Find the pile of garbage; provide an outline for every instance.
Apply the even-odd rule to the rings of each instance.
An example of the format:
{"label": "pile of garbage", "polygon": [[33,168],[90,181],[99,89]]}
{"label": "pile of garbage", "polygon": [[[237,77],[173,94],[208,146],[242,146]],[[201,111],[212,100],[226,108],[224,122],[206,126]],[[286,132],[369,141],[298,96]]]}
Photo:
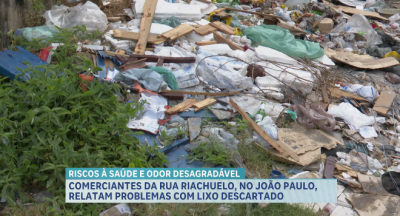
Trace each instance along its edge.
{"label": "pile of garbage", "polygon": [[[395,197],[398,201],[400,178],[400,119],[396,84],[400,84],[399,55],[400,49],[398,33],[400,28],[400,5],[375,0],[361,1],[338,0],[334,2],[310,0],[218,2],[203,0],[174,1],[154,0],[137,0],[114,17],[107,17],[101,8],[113,1],[97,5],[87,0],[73,7],[55,6],[44,13],[46,24],[38,27],[19,29],[14,36],[16,44],[38,40],[51,40],[59,30],[85,25],[88,32],[102,32],[101,39],[79,42],[77,52],[84,50],[93,56],[93,63],[104,70],[94,74],[80,74],[94,82],[98,80],[120,84],[144,106],[144,111],[136,119],[131,119],[127,125],[129,129],[146,132],[139,140],[148,145],[157,145],[170,159],[170,167],[213,167],[226,165],[201,162],[191,163],[185,158],[194,153],[202,143],[216,142],[232,154],[232,167],[246,167],[237,149],[239,145],[255,145],[268,153],[276,160],[297,166],[293,178],[334,178],[338,180],[338,204],[319,204],[313,207],[317,211],[323,210],[332,215],[356,214],[363,215],[372,214],[379,215],[391,210],[388,203]],[[238,126],[242,120],[253,130],[245,139],[240,139],[219,122],[228,122],[233,128]],[[50,63],[51,55],[60,45],[54,44],[42,51],[39,58]],[[370,193],[380,198],[369,199]],[[369,200],[367,209],[362,200]],[[252,173],[246,172],[247,177],[255,177]],[[188,163],[177,163],[177,158]]]}

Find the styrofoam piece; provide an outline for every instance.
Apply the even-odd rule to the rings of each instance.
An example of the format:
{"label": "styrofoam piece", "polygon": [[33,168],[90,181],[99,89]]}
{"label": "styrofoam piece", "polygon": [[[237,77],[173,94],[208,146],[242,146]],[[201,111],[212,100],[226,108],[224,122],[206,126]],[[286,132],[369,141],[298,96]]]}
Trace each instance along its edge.
{"label": "styrofoam piece", "polygon": [[324,55],[318,58],[313,60],[313,62],[317,62],[322,64],[324,65],[331,66],[335,66],[335,64],[325,53]]}
{"label": "styrofoam piece", "polygon": [[224,44],[214,44],[210,45],[202,46],[198,49],[202,51],[203,51],[217,55],[221,55],[231,53],[233,50],[228,46],[230,45]]}
{"label": "styrofoam piece", "polygon": [[290,57],[282,52],[278,51],[277,50],[262,46],[258,46],[255,50],[257,56],[262,59],[279,62],[282,63],[293,65],[299,65],[297,61],[297,60],[294,59]]}
{"label": "styrofoam piece", "polygon": [[284,99],[284,96],[281,92],[280,94],[281,88],[268,87],[266,88],[259,88],[253,85],[252,90],[257,93],[260,92],[261,94],[265,94],[264,93],[269,97],[271,97],[275,99],[280,101]]}
{"label": "styrofoam piece", "polygon": [[192,80],[196,78],[196,67],[194,66],[188,66],[179,70],[173,71],[172,72],[174,75],[178,83],[181,82],[189,80]]}
{"label": "styrofoam piece", "polygon": [[275,78],[271,76],[265,76],[263,77],[257,77],[255,80],[256,84],[261,88],[263,88],[261,89],[271,87],[280,88],[282,85],[282,83]]}
{"label": "styrofoam piece", "polygon": [[[134,32],[139,33],[140,31],[140,26],[134,25],[134,22],[131,21],[125,24],[121,23],[119,24],[115,24],[114,29],[116,29],[124,31]],[[150,34],[153,35],[159,35],[172,29],[174,29],[173,28],[167,25],[156,23],[152,23],[150,30]]]}
{"label": "styrofoam piece", "polygon": [[201,16],[204,16],[210,13],[216,9],[218,8],[213,4],[209,4],[197,1],[191,1],[191,3],[190,4],[199,6],[201,9]]}
{"label": "styrofoam piece", "polygon": [[180,82],[178,82],[178,87],[179,89],[184,88],[192,87],[200,84],[200,82],[198,78],[195,78],[193,79]]}
{"label": "styrofoam piece", "polygon": [[186,35],[185,38],[186,39],[191,42],[196,42],[209,41],[213,40],[213,34],[210,34],[202,36],[193,31],[192,32]]}
{"label": "styrofoam piece", "polygon": [[[200,20],[202,16],[201,15],[201,8],[197,5],[183,4],[179,4],[169,3],[163,0],[158,0],[154,16],[154,19],[163,19],[168,18],[172,16],[174,16],[180,19],[196,20]],[[137,0],[135,6],[135,7],[137,18],[141,18],[142,16],[145,0]]]}
{"label": "styrofoam piece", "polygon": [[126,40],[120,40],[113,37],[112,36],[113,31],[110,31],[104,34],[105,39],[111,43],[116,49],[120,49],[125,50],[136,45],[136,41]]}
{"label": "styrofoam piece", "polygon": [[204,19],[202,19],[198,21],[195,21],[196,23],[203,26],[204,25],[206,25],[210,23],[210,22]]}

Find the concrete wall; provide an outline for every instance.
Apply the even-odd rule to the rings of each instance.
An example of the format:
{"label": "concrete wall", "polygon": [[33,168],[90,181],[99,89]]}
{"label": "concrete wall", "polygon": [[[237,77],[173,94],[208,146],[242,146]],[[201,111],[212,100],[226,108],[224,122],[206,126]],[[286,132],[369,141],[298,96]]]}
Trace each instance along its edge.
{"label": "concrete wall", "polygon": [[[15,30],[23,27],[23,19],[25,15],[25,11],[31,8],[32,0],[0,0],[0,30],[3,34],[0,37],[1,41],[0,42],[0,48],[6,48],[9,42],[7,38],[7,33],[11,30]],[[35,0],[43,2],[45,6],[49,8],[56,3],[57,0]]]}

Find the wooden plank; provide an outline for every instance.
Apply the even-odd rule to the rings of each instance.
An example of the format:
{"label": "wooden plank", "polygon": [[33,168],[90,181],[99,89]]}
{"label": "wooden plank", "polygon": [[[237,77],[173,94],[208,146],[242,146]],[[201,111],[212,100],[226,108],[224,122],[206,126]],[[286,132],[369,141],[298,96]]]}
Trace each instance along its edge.
{"label": "wooden plank", "polygon": [[209,45],[216,44],[218,43],[215,41],[203,41],[201,42],[196,42],[195,44],[199,46]]}
{"label": "wooden plank", "polygon": [[213,22],[211,22],[210,25],[227,34],[234,35],[235,33],[235,29],[232,27],[221,22],[217,21]]}
{"label": "wooden plank", "polygon": [[360,96],[354,94],[349,92],[344,91],[338,88],[331,86],[330,85],[329,89],[331,96],[335,98],[339,98],[343,97],[350,98],[357,100],[365,101],[369,102],[369,100]]}
{"label": "wooden plank", "polygon": [[214,98],[212,97],[208,97],[210,98],[207,98],[194,104],[193,103],[193,107],[195,107],[194,111],[196,112],[209,106],[216,103],[218,101]]}
{"label": "wooden plank", "polygon": [[248,116],[246,112],[239,107],[232,99],[230,99],[230,103],[233,107],[242,117],[242,119],[248,121],[247,124],[263,138],[271,145],[286,157],[290,155],[294,160],[299,161],[300,159],[298,155],[291,149],[282,142],[276,141],[272,138],[258,125]]}
{"label": "wooden plank", "polygon": [[199,101],[196,101],[198,100],[194,101],[193,102],[188,104],[179,110],[179,112],[182,112],[193,106],[193,105]]}
{"label": "wooden plank", "polygon": [[217,43],[223,43],[228,44],[231,49],[234,50],[240,50],[244,51],[244,49],[238,45],[222,36],[222,35],[216,32],[213,33],[214,39]]}
{"label": "wooden plank", "polygon": [[321,87],[321,91],[323,99],[323,102],[327,104],[330,104],[330,100],[327,92],[326,86],[325,85]]}
{"label": "wooden plank", "polygon": [[225,8],[220,8],[213,11],[216,15],[217,14],[223,12],[227,9]]}
{"label": "wooden plank", "polygon": [[240,91],[228,92],[219,92],[215,93],[203,92],[199,92],[183,91],[165,90],[160,91],[163,93],[177,93],[184,94],[199,95],[216,96],[224,96],[235,95],[240,93]]}
{"label": "wooden plank", "polygon": [[386,116],[388,111],[392,105],[393,101],[396,96],[396,92],[391,90],[387,90],[382,92],[381,93],[373,108],[374,111],[381,115]]}
{"label": "wooden plank", "polygon": [[[139,38],[139,33],[125,31],[119,30],[114,30],[113,33],[113,37],[120,39],[131,40],[137,41]],[[166,39],[162,37],[159,37],[155,35],[149,35],[147,41],[147,43],[158,44],[164,43]]]}
{"label": "wooden plank", "polygon": [[202,26],[198,28],[194,29],[194,31],[198,34],[203,36],[211,33],[217,30],[218,29],[214,27],[209,24]]}
{"label": "wooden plank", "polygon": [[195,29],[191,26],[187,24],[182,24],[162,34],[161,35],[161,36],[166,38],[170,40],[171,41],[175,40],[178,38],[188,34],[194,30]]}
{"label": "wooden plank", "polygon": [[158,0],[146,0],[146,1],[143,8],[143,15],[141,21],[139,36],[139,38],[134,51],[135,54],[144,55],[147,44],[147,42],[150,32],[150,30],[155,11]]}
{"label": "wooden plank", "polygon": [[182,108],[194,102],[197,102],[197,100],[192,98],[190,99],[188,99],[165,111],[165,113],[169,115],[179,112],[181,108]]}

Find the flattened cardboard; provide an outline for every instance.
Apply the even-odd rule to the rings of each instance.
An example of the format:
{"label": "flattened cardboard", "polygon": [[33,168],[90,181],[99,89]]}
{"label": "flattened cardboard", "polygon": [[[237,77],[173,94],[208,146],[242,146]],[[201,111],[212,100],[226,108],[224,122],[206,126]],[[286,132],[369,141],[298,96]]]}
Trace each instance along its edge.
{"label": "flattened cardboard", "polygon": [[399,63],[394,57],[390,57],[381,59],[375,59],[372,57],[368,55],[360,55],[345,51],[341,51],[329,49],[325,49],[325,52],[327,56],[333,60],[347,64],[352,66],[355,67],[363,69],[380,69],[390,67],[396,65],[400,64]]}
{"label": "flattened cardboard", "polygon": [[278,139],[283,142],[288,146],[293,149],[294,152],[298,154],[302,154],[306,152],[321,148],[322,147],[329,149],[335,148],[337,144],[337,140],[329,135],[322,133],[318,130],[313,130],[315,129],[310,130],[304,129],[295,130],[290,128],[278,128]]}
{"label": "flattened cardboard", "polygon": [[296,164],[302,166],[306,166],[316,161],[320,160],[321,156],[321,150],[320,148],[310,151],[307,152],[298,156],[299,160],[298,162],[290,157],[286,157],[275,149],[267,149],[257,143],[253,143],[257,146],[269,153],[269,154],[273,159],[273,160],[287,163],[292,164]]}
{"label": "flattened cardboard", "polygon": [[386,196],[371,194],[355,194],[346,198],[346,199],[350,201],[354,208],[360,216],[372,216],[393,215],[393,216],[398,215],[400,208],[400,198],[397,196]]}
{"label": "flattened cardboard", "polygon": [[379,114],[385,116],[392,105],[392,103],[394,99],[396,96],[396,92],[392,90],[382,91],[373,108],[374,112],[375,111]]}
{"label": "flattened cardboard", "polygon": [[364,191],[364,192],[372,194],[381,195],[387,195],[391,196],[391,194],[386,191],[383,187],[382,185],[381,178],[369,175],[364,175],[360,173],[358,173],[358,180],[361,184]]}

